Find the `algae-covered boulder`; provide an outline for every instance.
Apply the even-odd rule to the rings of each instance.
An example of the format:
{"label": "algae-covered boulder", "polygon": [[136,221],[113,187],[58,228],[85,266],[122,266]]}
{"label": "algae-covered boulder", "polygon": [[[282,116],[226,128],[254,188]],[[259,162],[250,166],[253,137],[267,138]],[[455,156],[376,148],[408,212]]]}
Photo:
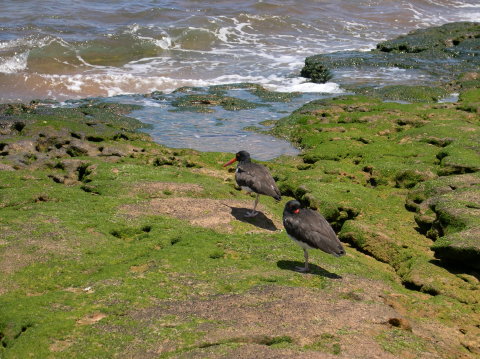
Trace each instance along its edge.
{"label": "algae-covered boulder", "polygon": [[421,231],[434,240],[432,247],[436,257],[442,261],[476,269],[480,269],[480,172],[476,173],[444,177],[422,183],[416,186],[409,195],[407,200],[409,207],[416,211],[415,219]]}
{"label": "algae-covered boulder", "polygon": [[382,52],[405,53],[420,53],[437,49],[446,50],[449,52],[456,53],[462,56],[464,51],[466,56],[470,56],[475,53],[478,53],[478,47],[476,47],[474,40],[476,40],[480,31],[480,23],[468,22],[459,22],[446,24],[436,27],[431,27],[424,29],[415,30],[406,35],[402,35],[395,39],[382,42],[377,45],[377,50]]}
{"label": "algae-covered boulder", "polygon": [[[147,126],[139,121],[124,114],[137,108],[136,106],[83,100],[78,102],[76,108],[53,108],[35,103],[28,106],[24,105],[0,105],[0,160],[5,161],[4,165],[17,169],[26,168],[48,167],[52,163],[64,158],[92,156],[114,156],[121,157],[129,154],[134,156],[135,148],[121,144],[128,149],[123,151],[108,145],[124,141],[133,141],[143,138],[144,134],[130,132]],[[56,175],[51,178],[60,183],[65,182]]]}
{"label": "algae-covered boulder", "polygon": [[[480,227],[479,205],[473,200],[478,192],[480,179],[477,167],[480,162],[478,143],[480,129],[476,115],[466,109],[480,94],[478,89],[461,93],[457,104],[419,103],[402,104],[382,101],[376,97],[348,96],[312,101],[276,123],[272,132],[293,142],[303,151],[293,170],[280,172],[279,183],[283,194],[294,196],[306,206],[315,207],[328,219],[339,233],[339,237],[361,251],[391,266],[405,286],[435,295],[441,294],[467,302],[476,303],[476,296],[465,282],[443,267],[448,258],[456,258],[466,272],[474,269],[479,261],[474,230],[462,238],[463,231]],[[341,222],[334,213],[346,212]],[[349,216],[346,208],[354,209]],[[465,241],[453,243],[454,238]]]}
{"label": "algae-covered boulder", "polygon": [[331,76],[335,77],[335,71],[343,69],[349,70],[356,69],[363,69],[372,70],[380,68],[397,68],[409,71],[415,71],[417,78],[419,73],[429,76],[434,76],[447,81],[451,80],[463,73],[474,72],[478,71],[480,64],[479,50],[480,46],[480,23],[470,22],[458,22],[430,28],[415,30],[406,35],[377,44],[377,48],[368,52],[354,51],[345,51],[316,55],[306,58],[305,65],[301,71],[301,75],[310,79],[314,82],[323,82]]}
{"label": "algae-covered boulder", "polygon": [[182,111],[209,112],[213,112],[212,107],[220,106],[226,110],[232,111],[236,111],[244,109],[252,109],[263,105],[264,104],[259,104],[233,97],[214,94],[188,94],[178,98],[172,102],[173,106]]}
{"label": "algae-covered boulder", "polygon": [[442,237],[436,241],[432,248],[434,250],[436,257],[444,261],[464,266],[468,266],[478,270],[480,267],[480,227],[471,227],[469,229]]}
{"label": "algae-covered boulder", "polygon": [[438,102],[440,99],[444,98],[449,94],[448,90],[440,87],[430,86],[425,86],[417,85],[419,86],[399,85],[387,85],[389,86],[377,87],[372,87],[352,88],[357,93],[380,98],[384,100],[404,102]]}

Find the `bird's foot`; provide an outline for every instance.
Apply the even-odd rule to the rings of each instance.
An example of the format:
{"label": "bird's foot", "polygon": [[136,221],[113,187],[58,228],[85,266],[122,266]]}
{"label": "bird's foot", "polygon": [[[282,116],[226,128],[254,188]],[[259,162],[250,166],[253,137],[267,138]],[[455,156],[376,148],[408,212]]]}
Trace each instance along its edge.
{"label": "bird's foot", "polygon": [[311,270],[307,267],[301,267],[297,266],[296,268],[295,266],[295,271],[302,273],[307,273]]}
{"label": "bird's foot", "polygon": [[255,217],[258,213],[257,211],[247,211],[245,215],[243,216],[247,218]]}

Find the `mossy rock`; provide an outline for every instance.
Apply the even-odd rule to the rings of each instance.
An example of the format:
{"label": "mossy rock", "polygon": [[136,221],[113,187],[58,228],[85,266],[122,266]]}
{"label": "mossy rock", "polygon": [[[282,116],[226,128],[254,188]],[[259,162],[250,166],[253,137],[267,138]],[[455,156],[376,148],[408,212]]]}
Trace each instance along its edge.
{"label": "mossy rock", "polygon": [[[478,71],[480,61],[477,55],[480,41],[480,23],[469,22],[448,23],[441,26],[415,30],[398,38],[378,43],[376,48],[368,52],[352,51],[344,51],[326,54],[315,55],[307,58],[301,72],[302,76],[310,78],[315,82],[325,82],[335,70],[364,68],[371,70],[377,68],[396,68],[419,71],[439,78],[444,83],[454,80],[462,73]],[[357,88],[361,91],[361,85]]]}
{"label": "mossy rock", "polygon": [[441,169],[439,171],[439,175],[446,175],[470,173],[474,173],[480,171],[480,145],[472,138],[470,141],[466,133],[467,140],[462,143],[453,143],[447,146],[436,155],[440,160]]}
{"label": "mossy rock", "polygon": [[478,173],[443,177],[433,180],[427,181],[416,186],[409,195],[407,200],[411,208],[416,212],[415,219],[421,231],[436,242],[432,247],[437,258],[446,263],[453,263],[459,266],[478,269],[480,250],[480,239],[479,235],[480,221],[480,174]]}
{"label": "mossy rock", "polygon": [[272,91],[268,90],[261,86],[258,86],[249,90],[254,95],[258,97],[265,102],[289,102],[293,99],[302,95],[297,92],[280,92]]}
{"label": "mossy rock", "polygon": [[447,235],[438,239],[432,247],[436,257],[447,263],[453,264],[457,266],[468,266],[479,271],[480,267],[480,226],[477,227],[471,227],[465,230]]}
{"label": "mossy rock", "polygon": [[355,89],[355,92],[380,98],[386,101],[422,102],[435,103],[449,94],[449,91],[441,87],[425,86],[392,85],[378,88],[371,88]]}
{"label": "mossy rock", "polygon": [[436,265],[425,256],[421,255],[408,259],[401,263],[398,272],[401,277],[404,284],[409,288],[418,290],[422,292],[430,294],[434,296],[441,295],[446,295],[456,299],[464,303],[477,303],[479,299],[474,287],[470,284],[464,281],[455,279],[450,276],[448,270]]}
{"label": "mossy rock", "polygon": [[412,170],[408,170],[402,171],[396,175],[395,180],[397,187],[410,188],[414,187],[417,183],[431,179],[435,178],[437,176],[433,172],[427,171]]}
{"label": "mossy rock", "polygon": [[333,76],[330,70],[323,64],[313,57],[310,57],[305,60],[305,65],[301,71],[301,76],[311,79],[312,82],[317,83],[325,83],[329,81]]}
{"label": "mossy rock", "polygon": [[176,107],[180,110],[191,111],[212,111],[211,107],[219,106],[229,111],[237,111],[239,110],[256,108],[264,105],[228,96],[224,96],[213,94],[197,94],[193,95],[184,95],[172,102],[172,106]]}
{"label": "mossy rock", "polygon": [[409,34],[400,36],[392,40],[388,40],[378,44],[376,48],[380,51],[384,52],[407,53],[418,53],[434,49],[458,48],[458,46],[468,41],[479,37],[480,33],[480,23],[468,22],[460,22],[456,23],[449,23],[436,27],[431,27],[424,29],[413,30]]}

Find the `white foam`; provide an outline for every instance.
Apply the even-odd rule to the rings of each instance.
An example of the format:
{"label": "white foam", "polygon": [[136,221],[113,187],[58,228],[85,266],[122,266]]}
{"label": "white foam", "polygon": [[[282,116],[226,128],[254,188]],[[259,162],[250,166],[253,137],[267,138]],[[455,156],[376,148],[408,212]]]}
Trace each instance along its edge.
{"label": "white foam", "polygon": [[25,48],[29,49],[34,48],[40,48],[49,45],[54,42],[57,42],[66,47],[71,47],[68,43],[62,39],[51,36],[47,36],[41,37],[36,35],[32,35],[24,38],[19,38],[3,42],[0,42],[0,49],[8,49]]}
{"label": "white foam", "polygon": [[[477,9],[477,12],[470,11],[466,12],[462,12],[460,17],[462,20],[463,21],[480,22],[480,11],[479,13]],[[479,6],[480,8],[480,3]]]}
{"label": "white foam", "polygon": [[296,79],[289,84],[281,86],[273,86],[272,89],[279,92],[293,92],[316,93],[328,93],[338,94],[346,92],[336,83],[330,82],[320,84],[309,82],[305,82],[305,79]]}
{"label": "white foam", "polygon": [[15,56],[4,59],[0,56],[0,73],[14,73],[19,72],[26,69],[27,67],[27,61],[29,53],[29,51],[27,51],[22,53],[14,55]]}

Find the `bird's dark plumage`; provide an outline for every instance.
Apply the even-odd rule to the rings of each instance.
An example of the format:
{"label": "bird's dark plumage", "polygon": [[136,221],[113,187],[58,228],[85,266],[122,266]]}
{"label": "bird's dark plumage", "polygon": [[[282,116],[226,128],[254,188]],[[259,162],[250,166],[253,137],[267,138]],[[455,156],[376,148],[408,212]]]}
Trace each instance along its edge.
{"label": "bird's dark plumage", "polygon": [[239,186],[249,188],[256,193],[271,196],[277,200],[281,200],[281,194],[272,176],[266,167],[260,164],[251,162],[248,154],[248,157],[241,160],[239,162],[235,176],[236,181]]}
{"label": "bird's dark plumage", "polygon": [[258,199],[258,195],[262,194],[272,197],[278,201],[281,200],[281,194],[272,176],[267,168],[260,164],[251,162],[250,154],[245,151],[239,151],[234,158],[223,166],[227,166],[238,160],[237,171],[236,169],[235,178],[238,185],[248,191],[252,191],[258,194],[252,214],[252,215],[256,214],[255,210]]}
{"label": "bird's dark plumage", "polygon": [[293,200],[286,203],[283,215],[283,223],[286,231],[291,238],[304,249],[305,257],[305,268],[301,271],[308,271],[308,256],[307,249],[313,248],[318,249],[338,257],[344,255],[345,251],[341,243],[330,225],[322,215],[312,209],[301,208],[299,201]]}

